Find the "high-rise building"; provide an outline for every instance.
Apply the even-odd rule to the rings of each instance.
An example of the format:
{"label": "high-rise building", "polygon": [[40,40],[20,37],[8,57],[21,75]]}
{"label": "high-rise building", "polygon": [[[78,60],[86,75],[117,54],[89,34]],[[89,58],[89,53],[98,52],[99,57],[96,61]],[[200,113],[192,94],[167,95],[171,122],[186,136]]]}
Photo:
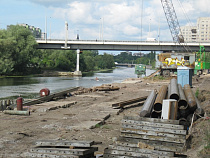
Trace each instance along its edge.
{"label": "high-rise building", "polygon": [[[25,27],[25,28],[30,30],[35,38],[41,38],[42,32],[40,28],[37,28],[33,26],[26,24],[17,24],[17,25]],[[10,25],[9,26],[8,24],[7,29],[9,29]]]}
{"label": "high-rise building", "polygon": [[182,34],[184,37],[185,42],[210,42],[210,17],[202,17],[198,18],[196,26],[182,26],[181,29]]}
{"label": "high-rise building", "polygon": [[197,23],[197,32],[198,38],[197,42],[210,42],[210,17],[200,17],[202,18],[198,18]]}

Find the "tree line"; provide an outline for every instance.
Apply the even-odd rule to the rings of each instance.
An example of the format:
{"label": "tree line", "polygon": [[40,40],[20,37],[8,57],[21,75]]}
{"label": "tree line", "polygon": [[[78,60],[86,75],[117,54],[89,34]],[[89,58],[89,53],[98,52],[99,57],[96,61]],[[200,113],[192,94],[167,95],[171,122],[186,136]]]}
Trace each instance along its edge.
{"label": "tree line", "polygon": [[114,57],[115,62],[122,63],[137,64],[152,65],[154,68],[155,66],[155,60],[156,52],[152,52],[154,51],[151,52],[147,54],[144,54],[144,55],[140,57],[138,56],[134,56],[131,54],[127,52],[122,52],[119,54],[115,56]]}
{"label": "tree line", "polygon": [[[54,70],[71,71],[75,71],[76,67],[76,51],[72,50],[42,50],[36,49],[37,45],[38,45],[31,31],[21,26],[15,25],[11,25],[7,30],[0,30],[0,75],[26,75],[30,74],[39,73],[43,70],[48,69]],[[112,55],[108,54],[99,55],[98,51],[83,51],[80,57],[80,70],[84,72],[92,71],[102,69],[109,69],[114,67],[114,58]]]}

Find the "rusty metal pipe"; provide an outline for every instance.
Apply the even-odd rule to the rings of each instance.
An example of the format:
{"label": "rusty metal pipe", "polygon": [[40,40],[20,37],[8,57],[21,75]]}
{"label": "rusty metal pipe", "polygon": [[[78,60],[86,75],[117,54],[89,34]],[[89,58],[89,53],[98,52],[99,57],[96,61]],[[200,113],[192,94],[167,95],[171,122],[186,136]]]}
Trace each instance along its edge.
{"label": "rusty metal pipe", "polygon": [[186,109],[188,107],[187,100],[186,98],[183,90],[181,84],[178,84],[178,86],[179,94],[180,98],[178,102],[178,107],[181,109]]}
{"label": "rusty metal pipe", "polygon": [[157,112],[161,112],[162,111],[162,107],[163,99],[167,98],[166,97],[168,86],[167,85],[163,85],[160,89],[156,98],[154,105],[154,110]]}
{"label": "rusty metal pipe", "polygon": [[197,109],[195,111],[196,114],[203,116],[205,112],[204,111],[201,107],[200,102],[196,96],[194,94],[197,106]]}
{"label": "rusty metal pipe", "polygon": [[15,115],[30,115],[30,111],[28,110],[29,111],[24,111],[10,110],[4,110],[5,115],[6,114]]}
{"label": "rusty metal pipe", "polygon": [[187,85],[184,85],[184,92],[187,99],[188,105],[189,105],[189,109],[192,111],[195,111],[197,107],[196,101],[193,93],[189,84],[185,84]]}
{"label": "rusty metal pipe", "polygon": [[144,103],[144,104],[140,112],[140,116],[143,117],[149,117],[151,113],[153,106],[155,100],[157,95],[157,91],[156,90],[152,90],[150,94],[147,98],[145,102]]}
{"label": "rusty metal pipe", "polygon": [[179,93],[177,83],[177,81],[174,77],[172,80],[171,78],[170,85],[170,99],[174,99],[178,101],[179,99]]}

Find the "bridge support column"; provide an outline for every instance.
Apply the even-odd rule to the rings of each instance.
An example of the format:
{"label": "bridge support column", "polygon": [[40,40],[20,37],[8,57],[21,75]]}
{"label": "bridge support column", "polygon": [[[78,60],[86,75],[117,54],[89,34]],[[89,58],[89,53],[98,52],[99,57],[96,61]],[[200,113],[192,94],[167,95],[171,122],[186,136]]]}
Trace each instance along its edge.
{"label": "bridge support column", "polygon": [[77,49],[77,58],[76,71],[74,72],[74,76],[82,76],[81,70],[80,72],[79,69],[79,61],[80,49]]}

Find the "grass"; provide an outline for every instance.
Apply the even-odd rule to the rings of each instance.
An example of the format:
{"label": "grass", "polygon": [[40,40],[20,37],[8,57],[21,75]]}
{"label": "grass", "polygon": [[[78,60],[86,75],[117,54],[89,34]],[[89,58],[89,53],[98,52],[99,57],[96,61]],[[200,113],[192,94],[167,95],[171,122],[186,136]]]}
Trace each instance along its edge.
{"label": "grass", "polygon": [[199,89],[198,87],[195,93],[195,95],[198,99],[199,92]]}

